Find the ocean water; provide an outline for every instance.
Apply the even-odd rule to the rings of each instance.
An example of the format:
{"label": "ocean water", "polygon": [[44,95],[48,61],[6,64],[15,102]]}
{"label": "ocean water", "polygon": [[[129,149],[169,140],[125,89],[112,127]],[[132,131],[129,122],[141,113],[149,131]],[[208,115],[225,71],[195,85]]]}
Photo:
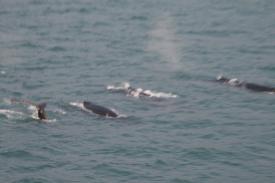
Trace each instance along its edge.
{"label": "ocean water", "polygon": [[[260,84],[275,86],[275,0],[240,0],[236,1],[220,0],[141,0],[137,1],[123,0],[0,0],[0,182],[18,183],[87,182],[97,183],[110,182],[149,183],[153,182],[190,183],[205,182],[209,183],[234,182],[244,183],[275,182],[275,95],[254,92],[208,81],[221,74],[226,76]],[[113,109],[123,116],[119,118],[104,118],[86,112],[70,104],[83,101],[88,100]],[[157,97],[135,97],[107,90],[108,86],[118,85],[127,81],[131,86],[164,94]],[[47,102],[47,114],[50,119],[46,122],[41,122],[33,116],[34,107],[11,103],[10,98],[27,99],[37,102]]]}

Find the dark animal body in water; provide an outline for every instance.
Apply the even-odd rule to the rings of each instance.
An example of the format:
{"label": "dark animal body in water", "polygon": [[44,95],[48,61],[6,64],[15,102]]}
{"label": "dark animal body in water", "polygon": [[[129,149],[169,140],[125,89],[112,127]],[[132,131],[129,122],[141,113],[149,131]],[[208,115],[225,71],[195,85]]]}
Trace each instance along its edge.
{"label": "dark animal body in water", "polygon": [[91,111],[96,114],[103,116],[112,117],[116,117],[119,115],[117,114],[113,111],[112,110],[107,108],[93,103],[88,101],[84,101],[83,104],[84,108]]}
{"label": "dark animal body in water", "polygon": [[244,83],[245,88],[251,90],[258,92],[275,92],[275,88],[274,88],[267,86],[260,85],[252,83]]}
{"label": "dark animal body in water", "polygon": [[46,103],[35,104],[34,102],[27,100],[23,100],[11,99],[11,102],[15,102],[25,104],[32,105],[36,107],[37,111],[37,115],[40,120],[44,120],[47,119],[45,110],[46,104]]}
{"label": "dark animal body in water", "polygon": [[39,119],[43,120],[47,119],[45,110],[46,104],[47,103],[43,103],[36,105],[36,106],[38,113],[38,115]]}
{"label": "dark animal body in water", "polygon": [[217,77],[216,81],[219,82],[228,84],[232,86],[238,87],[242,87],[249,90],[257,92],[275,92],[275,88],[273,87],[266,86],[253,83],[243,82],[242,82],[237,79],[230,79],[222,76],[218,76],[220,77]]}

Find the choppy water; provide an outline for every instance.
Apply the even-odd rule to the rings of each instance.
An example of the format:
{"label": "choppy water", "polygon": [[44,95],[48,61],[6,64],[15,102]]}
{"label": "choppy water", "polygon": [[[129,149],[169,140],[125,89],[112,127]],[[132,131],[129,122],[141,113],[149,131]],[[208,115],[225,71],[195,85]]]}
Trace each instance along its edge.
{"label": "choppy water", "polygon": [[[207,81],[220,74],[248,81],[275,86],[275,0],[241,0],[237,1],[217,0],[141,0],[137,1],[123,0],[0,0],[0,182],[22,183],[75,182],[160,182],[187,183],[207,182],[212,183],[229,182],[253,183],[266,182],[275,182],[275,95],[256,93]],[[105,87],[128,81],[133,86],[157,92],[176,95],[170,98],[139,98],[108,91]],[[83,100],[89,100],[114,109],[126,117],[115,119],[98,117],[69,105]],[[51,122],[42,123],[33,118],[33,107],[9,103],[10,98],[26,99],[48,103],[47,110]]]}

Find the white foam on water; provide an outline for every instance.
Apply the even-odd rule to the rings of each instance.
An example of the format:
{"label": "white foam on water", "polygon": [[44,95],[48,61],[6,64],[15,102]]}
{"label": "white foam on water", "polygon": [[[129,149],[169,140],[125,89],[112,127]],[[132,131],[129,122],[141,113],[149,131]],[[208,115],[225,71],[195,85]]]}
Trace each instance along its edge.
{"label": "white foam on water", "polygon": [[28,110],[32,111],[36,111],[36,106],[30,105],[28,106]]}
{"label": "white foam on water", "polygon": [[161,98],[177,98],[178,96],[174,94],[170,93],[159,92],[155,92],[150,90],[145,90],[144,93],[149,95],[150,97]]}
{"label": "white foam on water", "polygon": [[130,86],[131,85],[127,82],[125,82],[121,83],[121,84],[116,86],[114,85],[109,85],[106,87],[108,91],[109,90],[116,91],[127,90]]}
{"label": "white foam on water", "polygon": [[128,116],[124,114],[116,113],[118,114],[117,118],[128,118]]}
{"label": "white foam on water", "polygon": [[7,118],[12,119],[19,119],[23,117],[24,115],[24,113],[16,111],[5,109],[0,109],[0,114],[5,115]]}
{"label": "white foam on water", "polygon": [[137,88],[134,90],[128,90],[130,86],[131,87],[130,83],[126,82],[124,82],[121,84],[116,86],[114,85],[108,85],[107,88],[108,90],[113,91],[121,91],[127,93],[128,96],[132,96],[133,97],[138,98],[142,96],[154,98],[177,98],[178,96],[174,94],[170,93],[158,92],[157,91],[145,90],[141,88]]}

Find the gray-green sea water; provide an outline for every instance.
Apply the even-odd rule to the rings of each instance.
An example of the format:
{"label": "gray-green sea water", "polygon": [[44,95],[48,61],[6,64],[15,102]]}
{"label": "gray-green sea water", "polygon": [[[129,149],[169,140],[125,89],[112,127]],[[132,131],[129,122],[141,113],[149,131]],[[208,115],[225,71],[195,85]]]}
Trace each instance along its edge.
{"label": "gray-green sea water", "polygon": [[[0,183],[65,183],[69,182],[94,183],[150,183],[154,182],[173,183],[233,183],[270,183],[275,181],[275,95],[253,92],[240,88],[209,82],[221,74],[234,78],[275,87],[275,0],[136,0],[0,0]],[[123,117],[117,118],[107,118],[96,116],[69,104],[89,100],[118,111]],[[134,97],[121,93],[107,91],[106,86],[117,85],[127,81],[131,86],[164,94],[158,97]],[[46,112],[50,120],[45,123],[33,118],[33,110],[30,106],[10,103],[10,98],[27,99],[37,102],[47,102]]]}

